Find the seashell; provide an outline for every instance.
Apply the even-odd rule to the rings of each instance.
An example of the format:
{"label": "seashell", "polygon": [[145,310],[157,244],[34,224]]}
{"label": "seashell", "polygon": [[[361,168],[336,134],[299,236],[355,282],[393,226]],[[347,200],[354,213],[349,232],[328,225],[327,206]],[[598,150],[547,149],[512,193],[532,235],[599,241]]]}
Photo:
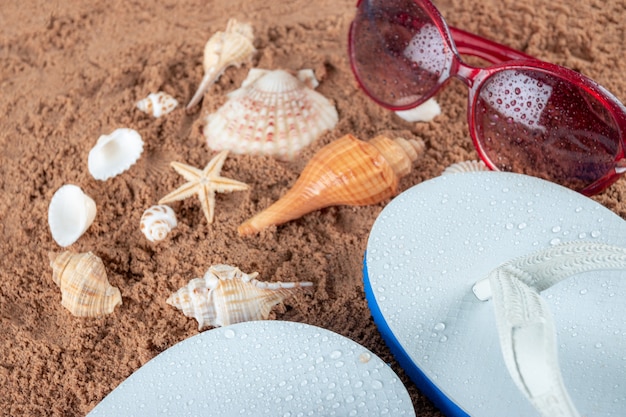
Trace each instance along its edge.
{"label": "seashell", "polygon": [[482,161],[470,160],[468,161],[464,161],[452,164],[444,169],[441,175],[445,175],[452,174],[469,172],[490,171],[490,169]]}
{"label": "seashell", "polygon": [[80,317],[97,317],[112,313],[115,307],[122,303],[121,294],[118,288],[111,286],[108,281],[105,268],[102,260],[91,252],[83,253],[74,253],[67,251],[59,254],[49,253],[50,265],[53,270],[53,281],[61,289],[62,297],[61,304],[75,316]]}
{"label": "seashell", "polygon": [[133,129],[125,128],[115,129],[110,135],[102,135],[89,153],[88,160],[88,167],[89,171],[94,178],[98,180],[105,180],[116,176],[129,169],[139,158],[143,150],[143,141],[139,133]]}
{"label": "seashell", "polygon": [[434,98],[430,98],[422,104],[411,109],[405,110],[395,111],[396,115],[408,122],[428,122],[432,121],[435,117],[441,114],[441,109],[438,103]]}
{"label": "seashell", "polygon": [[90,226],[95,218],[97,210],[94,200],[83,192],[80,187],[70,184],[66,184],[59,188],[54,194],[50,202],[48,212],[48,221],[53,239],[62,247],[68,246],[75,242]]}
{"label": "seashell", "polygon": [[158,92],[156,93],[151,93],[145,98],[136,102],[136,107],[141,111],[151,115],[156,118],[158,118],[173,111],[178,106],[178,102],[175,98],[168,94],[163,92]]}
{"label": "seashell", "polygon": [[424,149],[424,144],[420,141],[397,138],[393,140],[383,136],[378,136],[368,142],[362,141],[349,134],[320,149],[307,164],[295,184],[285,195],[272,205],[239,226],[238,231],[241,236],[255,233],[271,225],[277,225],[300,217],[315,210],[334,205],[352,205],[356,206],[376,204],[397,194],[399,179],[411,171],[412,163]]}
{"label": "seashell", "polygon": [[224,32],[220,31],[216,32],[205,44],[203,65],[204,69],[204,76],[197,90],[187,106],[187,110],[199,102],[207,88],[218,79],[227,67],[232,66],[238,67],[243,63],[251,59],[256,50],[253,45],[254,36],[251,24],[241,23],[234,19],[230,19]]}
{"label": "seashell", "polygon": [[166,302],[182,311],[185,316],[195,318],[198,322],[198,331],[210,326],[225,326],[246,321],[267,319],[272,308],[301,288],[312,286],[313,282],[263,282],[256,279],[258,273],[247,274],[235,267],[223,264],[210,266],[203,278],[195,278],[168,298]]}
{"label": "seashell", "polygon": [[140,229],[147,239],[153,242],[163,240],[171,230],[177,226],[177,221],[176,216],[172,208],[166,205],[154,205],[143,212],[140,223]]}
{"label": "seashell", "polygon": [[301,149],[315,140],[323,131],[333,128],[338,120],[337,111],[330,101],[312,89],[318,84],[312,70],[300,70],[296,77],[283,70],[273,70],[252,69],[239,89],[228,94],[229,99],[220,109],[208,116],[204,132],[209,147],[214,150],[228,150],[240,154],[270,155],[280,159],[291,160],[298,154]]}

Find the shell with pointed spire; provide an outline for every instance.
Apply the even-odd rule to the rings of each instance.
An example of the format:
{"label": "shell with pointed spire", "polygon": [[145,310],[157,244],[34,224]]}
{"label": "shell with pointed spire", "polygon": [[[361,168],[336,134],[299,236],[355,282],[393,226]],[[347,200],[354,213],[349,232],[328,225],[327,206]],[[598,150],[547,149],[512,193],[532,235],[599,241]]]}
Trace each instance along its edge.
{"label": "shell with pointed spire", "polygon": [[235,19],[230,19],[227,24],[226,30],[217,32],[205,43],[203,64],[204,70],[204,76],[197,90],[187,106],[187,110],[199,102],[207,88],[219,78],[226,68],[230,66],[239,66],[245,62],[250,60],[256,51],[253,45],[254,36],[252,26],[249,24],[239,22]]}
{"label": "shell with pointed spire", "polygon": [[228,95],[229,99],[220,109],[208,116],[204,132],[209,147],[215,151],[226,149],[239,154],[268,155],[283,160],[292,160],[302,149],[310,144],[326,130],[333,128],[338,120],[337,110],[324,96],[313,90],[318,84],[312,70],[301,70],[295,76],[283,70],[274,70],[252,69],[241,87]]}
{"label": "shell with pointed spire", "polygon": [[195,278],[168,298],[166,302],[182,311],[185,316],[195,318],[198,322],[198,331],[212,326],[217,327],[248,321],[268,319],[271,309],[301,288],[313,286],[312,282],[263,282],[256,279],[258,273],[247,274],[235,267],[223,264],[210,266],[203,278]]}
{"label": "shell with pointed spire", "polygon": [[397,138],[393,140],[383,136],[377,136],[366,143],[349,134],[321,148],[307,164],[293,187],[280,199],[272,205],[238,227],[239,235],[248,235],[256,233],[267,227],[284,223],[321,208],[336,205],[348,205],[359,206],[375,204],[396,195],[400,178],[408,174],[412,168],[412,164],[423,151],[424,145],[422,141]]}
{"label": "shell with pointed spire", "polygon": [[118,288],[114,287],[109,283],[104,265],[101,259],[92,253],[73,253],[68,250],[59,254],[49,253],[50,262],[53,272],[53,280],[60,289],[62,294],[61,304],[75,316],[80,317],[97,317],[112,313],[115,307],[122,303],[121,294]]}

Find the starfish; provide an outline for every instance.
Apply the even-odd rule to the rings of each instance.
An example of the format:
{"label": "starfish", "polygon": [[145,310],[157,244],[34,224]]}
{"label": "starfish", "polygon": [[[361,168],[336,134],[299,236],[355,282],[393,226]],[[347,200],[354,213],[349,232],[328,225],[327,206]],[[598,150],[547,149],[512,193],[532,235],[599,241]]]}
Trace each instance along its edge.
{"label": "starfish", "polygon": [[183,200],[195,194],[197,194],[202,206],[204,214],[209,224],[213,222],[214,217],[215,197],[216,192],[222,193],[249,189],[248,185],[242,182],[223,177],[219,175],[225,160],[228,154],[227,150],[221,152],[212,158],[203,170],[178,162],[171,162],[171,166],[181,175],[185,178],[188,182],[164,197],[158,202],[161,204]]}

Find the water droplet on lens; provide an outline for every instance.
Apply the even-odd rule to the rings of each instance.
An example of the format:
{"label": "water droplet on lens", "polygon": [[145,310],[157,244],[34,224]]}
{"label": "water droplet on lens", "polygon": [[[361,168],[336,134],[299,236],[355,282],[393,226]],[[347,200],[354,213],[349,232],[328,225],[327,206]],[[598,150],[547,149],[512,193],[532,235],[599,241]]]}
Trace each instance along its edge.
{"label": "water droplet on lens", "polygon": [[444,323],[443,322],[439,322],[441,323],[437,323],[434,327],[434,330],[437,331],[443,331],[446,327]]}
{"label": "water droplet on lens", "polygon": [[229,339],[231,339],[235,337],[235,332],[231,329],[226,329],[224,332],[224,336]]}

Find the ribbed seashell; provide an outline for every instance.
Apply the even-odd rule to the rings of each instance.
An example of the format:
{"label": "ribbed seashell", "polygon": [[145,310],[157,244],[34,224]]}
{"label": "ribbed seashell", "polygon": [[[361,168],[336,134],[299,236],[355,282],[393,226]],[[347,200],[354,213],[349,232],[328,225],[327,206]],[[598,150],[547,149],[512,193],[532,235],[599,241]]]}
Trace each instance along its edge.
{"label": "ribbed seashell", "polygon": [[214,150],[227,150],[240,154],[267,155],[286,160],[291,160],[306,146],[312,142],[323,132],[334,127],[338,120],[337,110],[325,97],[313,90],[318,83],[312,70],[300,70],[296,77],[283,70],[272,70],[252,69],[241,87],[228,95],[229,99],[220,109],[208,116],[204,132],[209,147]]}
{"label": "ribbed seashell", "polygon": [[158,118],[173,111],[178,105],[178,101],[170,95],[164,92],[158,92],[156,93],[151,93],[145,98],[140,100],[136,103],[136,107],[143,112],[151,115],[156,118]]}
{"label": "ribbed seashell", "polygon": [[348,205],[359,206],[375,204],[396,195],[400,178],[408,174],[412,168],[412,163],[424,149],[424,144],[420,141],[397,138],[393,140],[383,136],[377,136],[366,143],[349,134],[320,149],[307,164],[295,184],[285,195],[272,205],[239,226],[238,231],[241,236],[256,233],[269,226],[281,224],[300,217],[315,210],[334,205]]}
{"label": "ribbed seashell", "polygon": [[254,36],[252,26],[249,24],[239,22],[234,19],[230,19],[224,32],[220,31],[216,32],[205,44],[203,65],[204,69],[204,76],[197,90],[187,106],[187,110],[199,102],[207,88],[218,79],[227,67],[232,66],[239,66],[243,63],[251,59],[256,51],[253,45]]}
{"label": "ribbed seashell", "polygon": [[115,307],[122,303],[121,294],[118,288],[111,286],[108,280],[105,268],[102,260],[91,252],[83,253],[74,253],[67,251],[59,254],[49,254],[50,264],[53,271],[53,280],[60,289],[62,294],[61,304],[75,316],[82,317],[97,317],[112,313]]}
{"label": "ribbed seashell", "polygon": [[168,235],[171,230],[177,226],[177,221],[175,213],[173,209],[166,205],[154,205],[144,211],[140,221],[140,230],[146,237],[146,238],[152,242],[163,240]]}
{"label": "ribbed seashell", "polygon": [[125,128],[120,128],[107,135],[102,135],[89,153],[88,160],[88,170],[95,179],[100,180],[105,180],[116,176],[129,169],[139,158],[143,151],[143,141],[139,133],[133,129]]}
{"label": "ribbed seashell", "polygon": [[451,174],[471,172],[486,171],[491,171],[482,161],[470,160],[468,161],[463,161],[452,164],[444,169],[441,175],[446,175]]}
{"label": "ribbed seashell", "polygon": [[247,274],[235,267],[223,264],[210,266],[203,278],[195,278],[168,298],[166,302],[182,311],[185,316],[195,318],[198,322],[198,330],[213,326],[225,326],[236,323],[247,321],[268,319],[271,309],[301,288],[312,286],[312,282],[263,282],[256,279],[258,273]]}
{"label": "ribbed seashell", "polygon": [[83,192],[80,187],[70,184],[66,184],[59,188],[55,193],[50,201],[48,213],[48,221],[53,239],[62,247],[68,246],[75,242],[90,226],[95,218],[97,210],[94,200]]}

